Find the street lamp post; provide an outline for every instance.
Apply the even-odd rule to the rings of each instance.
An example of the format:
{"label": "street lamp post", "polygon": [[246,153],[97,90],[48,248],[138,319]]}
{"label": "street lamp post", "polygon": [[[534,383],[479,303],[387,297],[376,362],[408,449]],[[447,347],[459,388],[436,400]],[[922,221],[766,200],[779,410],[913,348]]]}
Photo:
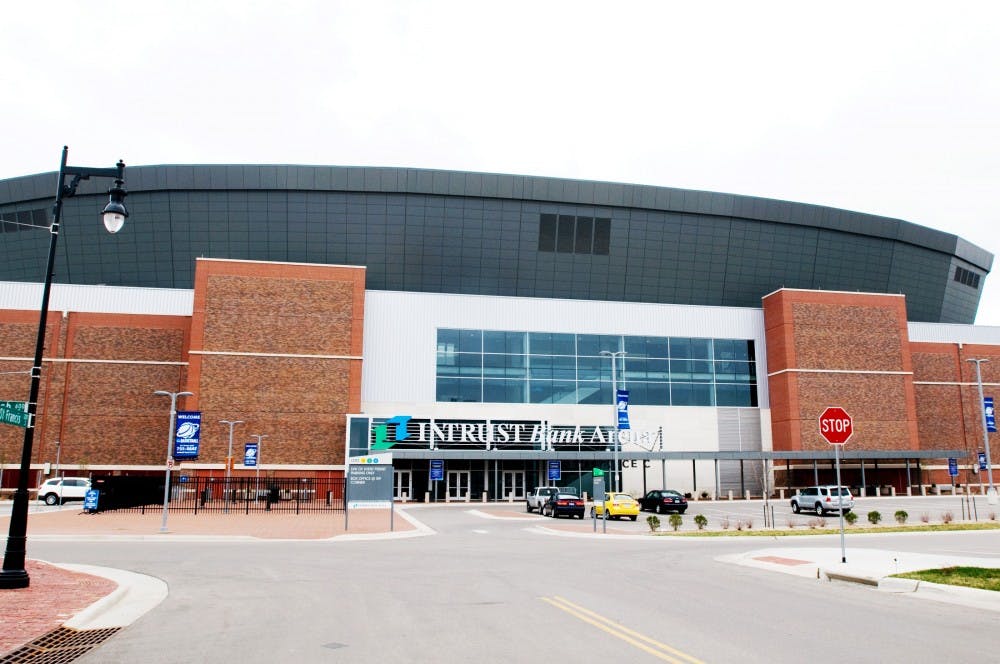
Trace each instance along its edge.
{"label": "street lamp post", "polygon": [[261,461],[262,439],[268,437],[267,435],[255,434],[250,436],[252,438],[256,438],[257,442],[257,455],[255,469],[255,499],[259,497],[259,473]]}
{"label": "street lamp post", "polygon": [[601,355],[607,356],[612,359],[612,399],[614,423],[613,460],[614,468],[612,474],[613,486],[611,491],[620,491],[621,482],[620,474],[619,455],[620,437],[618,413],[617,386],[617,362],[619,357],[623,357],[628,353],[625,351],[605,351],[600,352]]}
{"label": "street lamp post", "polygon": [[232,462],[233,433],[235,425],[245,423],[241,421],[220,420],[220,423],[229,425],[229,433],[228,450],[226,460],[225,487],[226,496],[224,513],[228,513],[231,492],[230,481]]}
{"label": "street lamp post", "polygon": [[[123,203],[127,191],[123,188],[125,163],[120,160],[114,168],[75,167],[67,165],[68,148],[64,146],[58,174],[56,198],[52,210],[53,218],[49,228],[50,239],[31,379],[27,408],[28,422],[24,436],[17,488],[15,492],[2,572],[0,572],[0,589],[24,588],[30,586],[30,578],[25,568],[28,503],[28,486],[42,365],[47,316],[52,283],[63,201],[75,194],[79,182],[93,177],[114,178],[115,185],[109,191],[110,200],[102,212],[103,224],[110,233],[118,233],[129,215]],[[68,176],[73,177],[69,185],[65,184]]]}
{"label": "street lamp post", "polygon": [[178,397],[193,396],[192,392],[172,392],[159,390],[154,392],[154,395],[165,396],[169,396],[171,400],[170,421],[168,436],[164,497],[161,527],[160,532],[167,532],[168,509],[170,482],[171,472],[173,464],[173,451],[175,431],[176,416],[177,412],[176,407],[176,402]]}
{"label": "street lamp post", "polygon": [[986,457],[989,489],[988,490],[989,502],[992,504],[997,501],[997,495],[993,480],[991,455],[990,451],[985,408],[983,388],[981,372],[981,363],[990,361],[987,359],[966,359],[976,365],[976,372],[983,438],[984,449]]}

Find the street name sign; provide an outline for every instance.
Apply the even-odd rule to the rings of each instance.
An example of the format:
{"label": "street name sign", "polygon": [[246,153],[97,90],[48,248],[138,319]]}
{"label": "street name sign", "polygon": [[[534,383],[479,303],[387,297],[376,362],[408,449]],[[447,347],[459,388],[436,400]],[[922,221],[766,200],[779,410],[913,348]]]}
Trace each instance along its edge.
{"label": "street name sign", "polygon": [[0,423],[8,424],[24,428],[27,428],[30,419],[30,415],[27,411],[27,403],[22,401],[0,401]]}

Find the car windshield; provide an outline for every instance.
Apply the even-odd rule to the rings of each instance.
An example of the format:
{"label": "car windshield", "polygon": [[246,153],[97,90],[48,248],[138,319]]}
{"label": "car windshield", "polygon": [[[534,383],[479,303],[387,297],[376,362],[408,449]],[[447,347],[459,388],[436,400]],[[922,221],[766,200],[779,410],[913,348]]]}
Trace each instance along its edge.
{"label": "car windshield", "polygon": [[613,494],[612,498],[614,502],[631,502],[634,500],[632,496],[627,494]]}
{"label": "car windshield", "polygon": [[577,498],[579,497],[574,494],[566,493],[561,493],[557,494],[557,499],[579,499]]}

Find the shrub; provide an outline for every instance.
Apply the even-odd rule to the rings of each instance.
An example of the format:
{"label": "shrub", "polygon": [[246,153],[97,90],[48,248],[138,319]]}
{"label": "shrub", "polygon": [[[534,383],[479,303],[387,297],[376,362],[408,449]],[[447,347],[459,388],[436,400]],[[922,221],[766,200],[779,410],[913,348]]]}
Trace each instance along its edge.
{"label": "shrub", "polygon": [[707,518],[703,514],[699,514],[694,517],[694,521],[698,528],[700,530],[704,529],[708,522]]}
{"label": "shrub", "polygon": [[652,532],[656,532],[660,526],[660,521],[658,517],[654,515],[651,515],[647,517],[646,521],[651,531]]}
{"label": "shrub", "polygon": [[708,499],[710,495],[708,491],[703,489],[700,493],[700,495],[701,499],[706,500]]}
{"label": "shrub", "polygon": [[995,521],[996,519],[996,512],[991,511],[988,515],[988,519],[991,521]]}
{"label": "shrub", "polygon": [[747,530],[748,530],[752,529],[754,524],[752,519],[747,519],[744,524]]}
{"label": "shrub", "polygon": [[813,518],[807,523],[811,529],[822,528],[826,528],[826,520],[822,518]]}
{"label": "shrub", "polygon": [[947,524],[952,522],[954,518],[952,511],[947,511],[942,513],[941,517],[942,523]]}
{"label": "shrub", "polygon": [[868,521],[873,525],[878,525],[882,518],[880,513],[874,510],[867,513],[867,517]]}
{"label": "shrub", "polygon": [[669,523],[675,532],[682,525],[683,519],[681,515],[675,513],[670,515],[669,519]]}
{"label": "shrub", "polygon": [[858,516],[854,511],[844,513],[844,518],[847,523],[852,526],[857,522]]}
{"label": "shrub", "polygon": [[786,522],[789,529],[794,529],[798,524],[797,520],[790,518],[788,518]]}
{"label": "shrub", "polygon": [[730,521],[728,516],[722,518],[720,522],[721,528],[727,531],[730,525]]}
{"label": "shrub", "polygon": [[908,517],[908,513],[904,510],[897,510],[894,514],[895,520],[901,525],[906,523]]}
{"label": "shrub", "polygon": [[930,518],[928,513],[924,512],[925,513],[922,513],[920,518],[922,523],[929,523]]}

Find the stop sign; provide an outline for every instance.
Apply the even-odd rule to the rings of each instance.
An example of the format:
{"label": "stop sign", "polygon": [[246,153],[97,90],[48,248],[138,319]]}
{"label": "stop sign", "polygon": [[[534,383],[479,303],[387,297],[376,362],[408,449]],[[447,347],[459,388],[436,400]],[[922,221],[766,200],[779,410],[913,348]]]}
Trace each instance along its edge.
{"label": "stop sign", "polygon": [[835,445],[842,445],[853,435],[853,422],[851,417],[842,407],[827,407],[819,417],[819,427],[820,433],[828,443]]}

